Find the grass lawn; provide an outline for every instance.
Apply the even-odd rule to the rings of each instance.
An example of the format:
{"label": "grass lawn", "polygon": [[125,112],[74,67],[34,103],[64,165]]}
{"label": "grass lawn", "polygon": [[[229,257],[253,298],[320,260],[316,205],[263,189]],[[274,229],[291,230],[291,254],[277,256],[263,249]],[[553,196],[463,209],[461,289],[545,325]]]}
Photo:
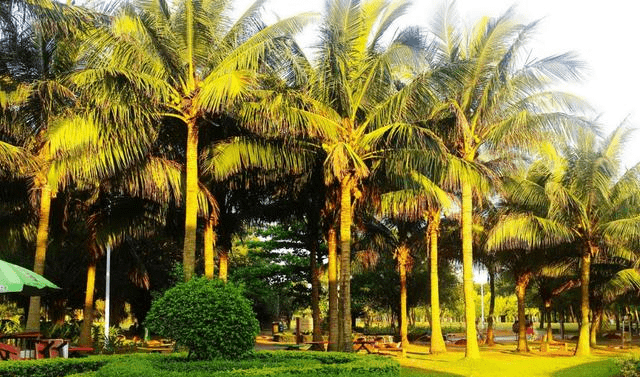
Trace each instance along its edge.
{"label": "grass lawn", "polygon": [[628,356],[632,353],[638,353],[638,348],[631,352],[627,351],[611,350],[603,347],[594,351],[594,356],[587,358],[576,358],[572,356],[559,354],[544,355],[537,352],[523,355],[513,352],[514,345],[504,345],[493,348],[481,347],[481,360],[464,360],[464,347],[456,348],[443,355],[428,355],[422,347],[410,350],[406,359],[399,359],[402,366],[401,373],[402,377],[435,376],[470,376],[493,377],[513,376],[520,377],[607,377],[619,375],[619,369],[615,362],[616,358]]}

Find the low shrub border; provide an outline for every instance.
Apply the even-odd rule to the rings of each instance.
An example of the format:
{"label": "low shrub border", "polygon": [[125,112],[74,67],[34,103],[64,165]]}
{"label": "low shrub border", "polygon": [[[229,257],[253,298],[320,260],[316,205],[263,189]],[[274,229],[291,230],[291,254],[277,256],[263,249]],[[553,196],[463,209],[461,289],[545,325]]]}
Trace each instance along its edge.
{"label": "low shrub border", "polygon": [[0,362],[0,377],[60,377],[92,371],[96,371],[108,363],[116,361],[117,356],[92,356],[90,357],[75,359],[65,359],[59,358],[55,359],[33,360],[5,361]]}
{"label": "low shrub border", "polygon": [[244,357],[238,360],[225,360],[217,359],[205,361],[197,361],[189,360],[183,356],[172,356],[152,355],[146,358],[129,358],[111,362],[95,372],[94,377],[118,377],[122,376],[139,377],[153,376],[174,377],[223,377],[237,376],[260,377],[295,376],[299,377],[332,376],[352,376],[365,377],[370,376],[395,377],[399,376],[400,367],[396,360],[372,355],[360,355],[333,353],[327,353],[274,351],[255,353]]}
{"label": "low shrub border", "polygon": [[395,359],[371,355],[361,355],[334,353],[278,351],[266,351],[250,354],[235,360],[216,359],[204,361],[190,360],[183,354],[162,355],[156,354],[103,355],[76,359],[55,359],[0,362],[0,377],[59,377],[75,375],[98,377],[120,377],[124,376],[139,377],[155,376],[172,377],[228,377],[232,376],[265,377],[287,376],[308,377],[322,376],[395,377],[399,376],[400,367]]}

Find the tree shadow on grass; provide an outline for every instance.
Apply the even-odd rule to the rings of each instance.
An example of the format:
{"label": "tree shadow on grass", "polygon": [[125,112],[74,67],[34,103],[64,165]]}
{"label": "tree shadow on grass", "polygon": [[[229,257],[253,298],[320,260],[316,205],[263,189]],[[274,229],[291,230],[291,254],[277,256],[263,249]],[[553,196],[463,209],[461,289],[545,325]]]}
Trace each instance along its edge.
{"label": "tree shadow on grass", "polygon": [[614,359],[607,359],[603,360],[586,363],[563,369],[557,371],[552,374],[553,377],[605,377],[618,376],[620,372],[619,368],[616,364]]}
{"label": "tree shadow on grass", "polygon": [[461,375],[425,369],[417,368],[405,367],[401,367],[400,377],[425,377],[429,376],[438,377],[462,377]]}

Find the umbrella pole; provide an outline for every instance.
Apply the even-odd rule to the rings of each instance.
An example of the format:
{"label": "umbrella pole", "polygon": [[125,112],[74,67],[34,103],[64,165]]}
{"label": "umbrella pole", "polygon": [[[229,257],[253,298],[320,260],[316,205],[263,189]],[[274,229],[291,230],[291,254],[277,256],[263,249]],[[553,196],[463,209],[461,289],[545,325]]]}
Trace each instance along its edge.
{"label": "umbrella pole", "polygon": [[107,348],[109,346],[110,308],[110,276],[111,254],[111,246],[107,244],[106,253],[106,276],[105,299],[105,312],[104,335],[104,348]]}

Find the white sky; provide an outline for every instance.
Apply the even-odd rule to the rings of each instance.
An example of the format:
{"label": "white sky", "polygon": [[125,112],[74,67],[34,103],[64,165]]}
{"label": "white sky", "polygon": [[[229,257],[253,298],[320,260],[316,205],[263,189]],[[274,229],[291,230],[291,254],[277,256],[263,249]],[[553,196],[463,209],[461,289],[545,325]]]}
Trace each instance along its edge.
{"label": "white sky", "polygon": [[[587,65],[587,76],[582,84],[565,89],[588,99],[599,115],[605,132],[609,132],[629,116],[629,124],[635,128],[640,126],[640,4],[632,0],[528,0],[458,0],[456,4],[458,12],[468,26],[484,15],[493,17],[501,15],[511,6],[515,5],[515,12],[520,22],[527,23],[540,19],[535,39],[529,43],[533,57],[542,57],[572,51],[576,52]],[[307,11],[322,12],[325,0],[271,0],[264,11],[268,23],[277,17],[284,18]],[[411,10],[403,18],[403,24],[429,26],[433,19],[433,15],[442,7],[442,0],[414,0]],[[627,145],[623,163],[628,168],[640,161],[640,129]],[[237,9],[245,10],[253,0],[235,0]]]}

